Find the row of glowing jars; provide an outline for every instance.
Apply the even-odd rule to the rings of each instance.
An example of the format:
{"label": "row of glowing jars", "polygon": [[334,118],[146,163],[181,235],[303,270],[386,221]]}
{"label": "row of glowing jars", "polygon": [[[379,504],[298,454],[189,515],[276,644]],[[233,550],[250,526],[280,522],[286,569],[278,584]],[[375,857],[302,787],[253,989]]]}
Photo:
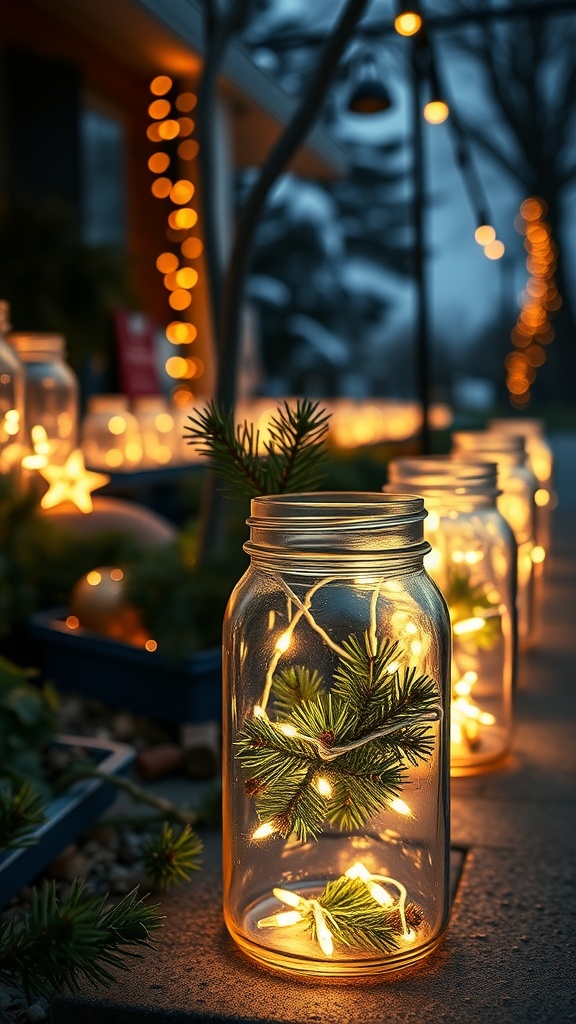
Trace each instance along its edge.
{"label": "row of glowing jars", "polygon": [[425,567],[443,593],[449,609],[453,637],[451,683],[451,771],[453,775],[468,775],[493,768],[509,753],[512,740],[513,716],[513,697],[516,675],[516,542],[510,526],[497,507],[497,466],[491,463],[458,461],[447,456],[395,459],[389,465],[387,490],[414,493],[423,496],[428,515],[423,529],[432,549],[425,559]]}
{"label": "row of glowing jars", "polygon": [[87,401],[87,411],[82,423],[82,447],[87,464],[98,469],[133,471],[139,469],[166,466],[172,463],[195,461],[196,456],[193,448],[185,443],[184,428],[190,410],[171,407],[163,396],[142,396],[134,398],[131,404],[127,396],[116,394],[91,396]]}

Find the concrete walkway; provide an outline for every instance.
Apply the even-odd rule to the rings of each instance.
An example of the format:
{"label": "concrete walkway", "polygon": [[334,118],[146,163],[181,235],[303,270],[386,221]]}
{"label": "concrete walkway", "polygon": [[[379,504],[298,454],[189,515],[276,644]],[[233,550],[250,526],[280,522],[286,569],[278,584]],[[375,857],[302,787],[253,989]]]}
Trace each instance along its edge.
{"label": "concrete walkway", "polygon": [[167,921],[157,947],[110,991],[96,994],[91,990],[58,998],[53,1005],[53,1024],[184,1024],[205,1021],[343,1024],[564,1024],[576,1021],[576,900],[574,878],[576,839],[576,443],[573,435],[563,448],[558,477],[560,504],[554,515],[553,550],[547,566],[542,639],[536,651],[522,658],[514,756],[500,771],[477,778],[454,780],[452,788],[453,843],[456,867],[461,866],[450,927],[442,946],[420,966],[376,984],[344,985],[304,982],[262,971],[243,957],[226,934],[222,921],[218,836],[208,836],[204,871],[184,889],[162,902]]}

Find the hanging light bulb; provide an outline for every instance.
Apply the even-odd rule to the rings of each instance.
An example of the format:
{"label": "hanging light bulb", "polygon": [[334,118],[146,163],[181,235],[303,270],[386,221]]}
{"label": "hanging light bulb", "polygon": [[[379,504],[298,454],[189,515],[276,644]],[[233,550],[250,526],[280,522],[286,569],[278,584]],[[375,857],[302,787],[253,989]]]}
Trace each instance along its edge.
{"label": "hanging light bulb", "polygon": [[399,4],[400,10],[394,21],[394,27],[397,33],[403,36],[408,37],[416,34],[422,26],[422,19],[419,13],[415,10],[416,4],[411,5],[405,2]]}

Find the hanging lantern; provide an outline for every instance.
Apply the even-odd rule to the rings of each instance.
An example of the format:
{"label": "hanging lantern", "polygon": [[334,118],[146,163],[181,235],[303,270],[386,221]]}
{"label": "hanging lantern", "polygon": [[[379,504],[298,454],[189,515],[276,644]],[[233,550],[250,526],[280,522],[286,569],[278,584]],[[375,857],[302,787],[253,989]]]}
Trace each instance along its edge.
{"label": "hanging lantern", "polygon": [[303,975],[350,978],[392,971],[414,964],[436,947],[447,925],[449,904],[446,883],[448,859],[447,797],[450,624],[440,592],[421,566],[429,545],[423,541],[423,499],[379,494],[294,494],[253,499],[250,520],[250,567],[231,595],[224,626],[224,915],[230,933],[245,952],[266,966]]}
{"label": "hanging lantern", "polygon": [[432,548],[424,560],[425,567],[444,595],[448,606],[453,631],[451,721],[451,771],[453,775],[469,775],[493,768],[510,752],[513,726],[513,698],[516,676],[516,544],[511,528],[497,508],[497,466],[490,463],[459,462],[446,456],[394,459],[388,466],[388,490],[412,492],[423,496],[428,515],[424,525],[425,536]]}

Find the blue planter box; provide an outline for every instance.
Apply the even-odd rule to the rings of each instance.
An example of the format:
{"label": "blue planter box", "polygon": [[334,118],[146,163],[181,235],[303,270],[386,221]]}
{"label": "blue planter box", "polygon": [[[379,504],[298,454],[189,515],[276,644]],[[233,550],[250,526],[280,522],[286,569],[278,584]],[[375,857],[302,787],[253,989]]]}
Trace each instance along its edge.
{"label": "blue planter box", "polygon": [[114,641],[80,627],[72,631],[65,625],[66,609],[38,612],[30,618],[30,631],[41,644],[40,665],[45,677],[51,680],[57,689],[73,691],[168,723],[181,724],[186,722],[221,721],[221,647],[215,647],[195,653],[182,664],[171,664],[159,654]]}
{"label": "blue planter box", "polygon": [[[118,792],[115,786],[99,778],[78,781],[65,792],[49,803],[45,811],[47,820],[33,832],[34,845],[0,854],[0,908],[4,905],[52,862],[65,847],[76,840],[114,801]],[[125,774],[135,759],[135,750],[131,746],[106,740],[63,735],[58,737],[58,746],[82,747],[93,757],[98,770],[108,775],[118,775]]]}

